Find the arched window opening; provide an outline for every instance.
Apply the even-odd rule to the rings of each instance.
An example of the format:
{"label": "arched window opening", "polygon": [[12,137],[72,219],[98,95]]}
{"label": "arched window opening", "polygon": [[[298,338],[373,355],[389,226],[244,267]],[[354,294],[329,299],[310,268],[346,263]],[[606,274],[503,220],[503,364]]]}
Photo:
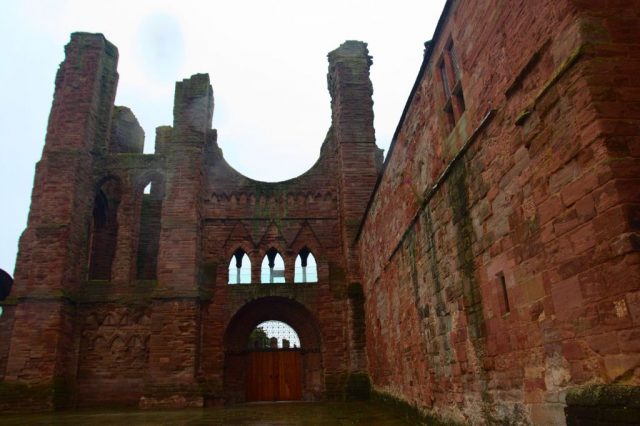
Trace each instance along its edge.
{"label": "arched window opening", "polygon": [[294,282],[299,283],[312,283],[318,281],[317,266],[315,258],[308,248],[306,247],[300,250],[295,262],[295,273]]}
{"label": "arched window opening", "polygon": [[261,265],[261,283],[284,283],[285,279],[284,270],[285,272],[284,262],[281,256],[275,248],[271,248],[266,254]]}
{"label": "arched window opening", "polygon": [[136,275],[137,279],[146,280],[152,280],[157,278],[157,259],[158,255],[161,224],[162,201],[164,197],[164,187],[162,179],[154,179],[147,184],[143,191],[141,204],[137,259],[137,268]]}
{"label": "arched window opening", "polygon": [[229,264],[229,273],[228,284],[247,284],[251,283],[251,263],[249,257],[243,249],[239,248],[233,254]]}
{"label": "arched window opening", "polygon": [[0,301],[5,300],[9,295],[11,291],[13,283],[12,277],[4,270],[0,269]]}
{"label": "arched window opening", "polygon": [[270,320],[261,323],[249,334],[248,349],[297,349],[301,347],[300,341],[298,335],[294,329],[286,323],[279,321]]}
{"label": "arched window opening", "polygon": [[93,217],[90,230],[89,249],[89,279],[100,280],[111,280],[111,269],[116,247],[118,227],[117,220],[117,212],[120,201],[121,195],[119,183],[114,179],[109,179],[102,184],[98,191],[94,200]]}

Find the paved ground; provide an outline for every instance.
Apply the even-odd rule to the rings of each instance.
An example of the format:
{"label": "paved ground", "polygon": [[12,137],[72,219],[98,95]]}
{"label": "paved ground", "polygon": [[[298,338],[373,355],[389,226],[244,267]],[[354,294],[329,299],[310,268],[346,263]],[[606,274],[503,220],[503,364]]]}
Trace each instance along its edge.
{"label": "paved ground", "polygon": [[0,415],[0,422],[3,426],[32,425],[87,425],[91,426],[118,425],[132,426],[137,425],[176,425],[180,426],[215,425],[250,425],[273,426],[308,425],[335,425],[398,426],[416,425],[416,419],[407,419],[404,414],[393,409],[375,402],[354,402],[352,403],[294,403],[250,404],[221,408],[210,408],[202,410],[162,411],[75,411],[51,414],[13,415]]}

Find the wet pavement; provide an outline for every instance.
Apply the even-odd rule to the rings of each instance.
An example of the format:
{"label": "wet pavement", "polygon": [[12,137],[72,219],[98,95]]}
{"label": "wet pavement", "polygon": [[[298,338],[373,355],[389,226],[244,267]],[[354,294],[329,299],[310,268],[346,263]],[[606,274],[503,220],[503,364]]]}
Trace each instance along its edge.
{"label": "wet pavement", "polygon": [[375,401],[366,402],[334,403],[271,403],[247,404],[220,408],[156,411],[76,411],[42,414],[16,415],[0,415],[0,422],[3,426],[32,425],[88,425],[92,426],[115,425],[177,425],[181,426],[212,425],[253,425],[276,426],[305,425],[336,425],[399,426],[416,425],[418,421],[406,417],[405,413]]}

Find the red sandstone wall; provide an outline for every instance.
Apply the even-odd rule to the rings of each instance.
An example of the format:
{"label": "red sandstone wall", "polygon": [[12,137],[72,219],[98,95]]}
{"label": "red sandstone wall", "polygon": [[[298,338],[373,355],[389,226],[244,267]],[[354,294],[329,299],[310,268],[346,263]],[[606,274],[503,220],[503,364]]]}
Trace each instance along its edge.
{"label": "red sandstone wall", "polygon": [[[201,378],[211,390],[212,396],[221,395],[221,389],[227,389],[227,397],[234,401],[244,399],[241,367],[226,368],[230,356],[241,365],[240,354],[230,355],[227,330],[235,322],[251,321],[237,313],[248,301],[273,296],[291,299],[293,306],[299,302],[309,313],[309,318],[290,325],[295,328],[306,327],[305,321],[317,328],[321,344],[303,357],[305,363],[303,393],[307,399],[338,398],[343,397],[343,387],[349,373],[362,371],[365,367],[362,341],[355,345],[350,327],[351,303],[347,296],[347,286],[359,273],[358,257],[352,248],[353,230],[357,227],[378,170],[376,146],[373,135],[368,53],[364,43],[348,42],[329,55],[333,118],[333,124],[322,147],[319,160],[308,172],[294,179],[276,183],[257,182],[240,175],[226,163],[216,145],[212,143],[207,157],[206,174],[207,179],[203,209],[203,253],[204,287],[211,295],[211,301],[204,305],[202,320]],[[286,285],[260,285],[260,269],[265,254],[272,246],[278,250],[285,264]],[[228,285],[228,268],[233,252],[241,247],[251,259],[252,285]],[[294,284],[294,263],[299,252],[306,245],[314,255],[318,265],[318,283]],[[274,311],[263,315],[263,319],[277,319],[286,313]]]}
{"label": "red sandstone wall", "polygon": [[13,328],[13,321],[15,309],[13,306],[7,305],[3,305],[3,313],[0,317],[0,379],[4,379],[6,365],[10,342],[11,335]]}
{"label": "red sandstone wall", "polygon": [[[244,351],[249,331],[263,320],[289,318],[307,340],[303,349],[305,399],[343,398],[348,375],[365,369],[361,304],[354,309],[346,291],[349,283],[359,277],[358,251],[353,250],[353,235],[377,174],[379,153],[373,138],[368,52],[364,43],[351,42],[332,53],[331,62],[340,61],[334,76],[335,119],[316,165],[301,177],[280,183],[255,182],[240,175],[224,162],[212,128],[213,95],[208,76],[201,73],[177,83],[173,127],[158,128],[155,154],[141,154],[143,133],[130,109],[117,106],[114,120],[111,116],[116,81],[114,48],[100,34],[74,34],[59,73],[45,151],[37,170],[29,226],[22,237],[16,277],[16,293],[23,298],[2,317],[0,350],[1,394],[5,402],[0,409],[30,406],[48,409],[72,406],[125,405],[184,407],[244,399],[242,355],[229,350]],[[261,260],[268,248],[277,247],[285,261],[287,285],[260,285]],[[230,255],[240,246],[251,256],[253,285],[227,286]],[[318,283],[293,284],[295,258],[306,245],[318,262]],[[107,191],[105,225],[100,231],[92,215],[95,197],[101,187]],[[262,303],[249,317],[237,313],[255,301]],[[34,399],[16,400],[16,389],[35,394]],[[232,324],[240,324],[243,335],[231,336],[226,332]],[[142,195],[147,183],[153,182],[151,195]],[[359,325],[356,335],[348,328],[354,319]]]}
{"label": "red sandstone wall", "polygon": [[[55,401],[61,407],[70,404],[63,396],[66,388],[75,381],[76,352],[74,348],[74,336],[77,331],[75,321],[75,306],[63,296],[77,290],[86,277],[87,221],[93,203],[92,182],[93,151],[104,151],[110,125],[111,109],[115,95],[117,51],[103,36],[77,33],[66,47],[67,58],[61,65],[56,78],[56,89],[42,158],[37,165],[27,229],[21,236],[16,266],[13,297],[16,301],[13,324],[1,395],[14,409],[23,405],[36,409],[51,407]],[[16,399],[17,390],[27,385],[42,389],[50,388],[52,392]]]}
{"label": "red sandstone wall", "polygon": [[[538,2],[535,8],[525,1],[452,1],[440,25],[422,77],[394,141],[380,186],[374,197],[360,237],[366,304],[369,369],[375,388],[438,415],[474,423],[506,419],[544,424],[564,423],[564,399],[568,388],[588,383],[638,383],[640,262],[638,251],[638,97],[637,88],[639,24],[637,3],[620,3],[617,7],[601,2]],[[453,40],[460,67],[466,110],[449,134],[442,85],[437,67],[448,40]],[[499,274],[504,275],[510,312],[506,312]]]}
{"label": "red sandstone wall", "polygon": [[99,306],[92,304],[84,305],[79,312],[79,321],[82,325],[79,347],[77,385],[78,389],[78,405],[82,406],[100,403],[137,405],[139,398],[143,395],[144,385],[144,373],[148,360],[148,349],[151,329],[150,308],[142,306],[126,306],[106,303]]}
{"label": "red sandstone wall", "polygon": [[[237,374],[230,374],[224,364],[230,360],[226,354],[225,333],[232,321],[237,312],[251,299],[272,296],[289,298],[307,308],[310,314],[306,321],[318,328],[322,344],[303,357],[305,364],[304,396],[309,399],[340,398],[345,378],[356,355],[350,349],[348,329],[347,265],[341,228],[341,210],[338,204],[339,190],[337,178],[341,170],[335,154],[338,144],[330,131],[323,147],[319,160],[308,172],[294,179],[277,183],[256,182],[235,172],[217,152],[212,152],[207,170],[208,187],[204,205],[203,251],[206,274],[204,286],[212,293],[211,301],[203,309],[202,377],[212,388],[231,387],[231,400],[243,400],[242,367],[237,367]],[[265,253],[272,247],[277,248],[284,260],[286,284],[260,284],[260,269]],[[233,252],[240,247],[247,253],[251,261],[252,285],[228,285],[228,267]],[[294,263],[301,249],[307,246],[315,257],[318,267],[318,283],[294,284]],[[274,311],[263,316],[274,319],[282,313]],[[291,324],[295,329],[303,326],[303,321]]]}

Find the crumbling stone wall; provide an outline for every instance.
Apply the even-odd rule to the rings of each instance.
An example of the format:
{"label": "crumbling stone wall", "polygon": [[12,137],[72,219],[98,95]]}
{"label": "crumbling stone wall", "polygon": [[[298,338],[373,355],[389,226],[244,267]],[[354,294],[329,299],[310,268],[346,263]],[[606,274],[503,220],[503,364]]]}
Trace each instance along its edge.
{"label": "crumbling stone wall", "polygon": [[[593,382],[638,386],[638,292],[640,281],[638,242],[638,107],[633,73],[638,73],[638,5],[578,1],[542,2],[534,8],[523,2],[475,2],[449,1],[434,37],[426,47],[424,62],[393,141],[382,178],[373,197],[359,237],[363,269],[369,369],[375,390],[412,404],[427,414],[463,422],[563,424],[566,390]],[[453,53],[460,73],[459,83],[445,92],[441,67],[451,74]]]}
{"label": "crumbling stone wall", "polygon": [[[301,177],[278,183],[257,182],[239,174],[224,161],[212,123],[214,100],[208,74],[197,74],[176,84],[173,125],[157,128],[154,154],[143,154],[144,133],[130,108],[113,105],[116,83],[117,49],[100,34],[74,33],[56,80],[56,90],[43,157],[37,168],[29,222],[21,240],[16,272],[16,290],[3,305],[7,309],[0,322],[1,410],[38,409],[104,405],[138,405],[142,407],[190,407],[244,400],[244,365],[248,335],[232,336],[228,329],[249,331],[263,320],[286,319],[307,338],[303,351],[304,399],[344,398],[349,378],[366,370],[362,329],[352,332],[348,284],[359,276],[358,254],[352,239],[381,165],[380,150],[375,146],[369,67],[371,63],[365,43],[352,41],[331,52],[329,77],[334,119],[315,166]],[[266,251],[275,247],[284,258],[286,284],[260,285],[260,267]],[[237,248],[245,250],[252,262],[252,284],[228,285],[228,265]],[[318,283],[294,283],[294,261],[303,248],[312,251],[318,263]]]}
{"label": "crumbling stone wall", "polygon": [[[202,380],[212,389],[225,387],[225,380],[239,381],[232,377],[222,377],[223,366],[227,359],[217,356],[225,351],[224,335],[220,333],[248,300],[287,294],[292,300],[303,304],[311,315],[309,319],[319,330],[321,341],[318,357],[304,356],[309,365],[303,389],[310,399],[343,398],[349,373],[365,371],[364,346],[356,346],[350,323],[350,302],[346,289],[352,277],[359,276],[357,252],[353,252],[352,226],[356,217],[362,217],[366,199],[370,196],[380,163],[379,149],[375,146],[372,121],[371,84],[369,78],[370,59],[365,43],[347,42],[329,54],[329,77],[333,116],[332,125],[321,148],[319,159],[311,169],[297,178],[277,183],[258,182],[240,175],[226,163],[216,145],[211,145],[206,164],[207,187],[203,209],[204,287],[210,292],[211,300],[204,305],[202,321],[206,323],[202,343]],[[260,268],[266,252],[272,247],[278,250],[284,261],[286,285],[260,285]],[[304,246],[314,254],[318,269],[318,284],[294,284],[294,262]],[[228,285],[228,267],[233,254],[239,247],[246,252],[251,262],[252,285]],[[353,122],[336,118],[340,114],[364,117],[362,121]],[[350,76],[342,88],[330,86],[343,74]],[[360,200],[359,204],[347,205],[349,199],[353,204],[356,191]]]}
{"label": "crumbling stone wall", "polygon": [[[378,396],[403,402],[430,416],[459,422],[562,424],[577,424],[587,416],[629,415],[619,396],[635,405],[640,361],[639,156],[639,15],[637,3],[570,0],[538,2],[450,0],[446,6],[401,119],[384,167],[374,137],[368,50],[365,43],[349,41],[329,54],[328,86],[332,99],[332,122],[316,164],[300,177],[279,183],[258,182],[241,175],[225,162],[212,125],[214,98],[208,75],[198,74],[176,83],[174,124],[157,128],[154,154],[143,154],[144,134],[131,110],[113,105],[117,80],[117,49],[100,34],[73,33],[56,79],[56,90],[42,159],[37,166],[28,225],[21,238],[13,292],[4,302],[0,328],[0,410],[45,409],[95,405],[124,405],[182,407],[242,401],[246,353],[241,346],[248,332],[264,319],[285,320],[298,330],[303,341],[304,399],[367,397],[370,383]],[[285,284],[260,284],[260,267],[265,254],[275,247],[285,262]],[[318,283],[293,283],[295,258],[304,247],[313,252],[318,264]],[[228,285],[228,264],[239,247],[250,257],[252,284]]]}

